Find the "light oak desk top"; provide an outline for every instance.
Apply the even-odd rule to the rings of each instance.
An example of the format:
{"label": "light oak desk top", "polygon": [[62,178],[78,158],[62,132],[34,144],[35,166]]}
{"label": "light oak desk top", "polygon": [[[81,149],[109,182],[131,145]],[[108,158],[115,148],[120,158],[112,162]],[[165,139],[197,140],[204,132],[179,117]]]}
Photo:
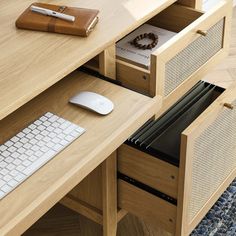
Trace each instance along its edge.
{"label": "light oak desk top", "polygon": [[10,0],[2,0],[0,3],[0,92],[0,120],[27,102],[77,68],[101,52],[107,47],[114,43],[118,40],[175,1],[171,0],[85,0],[48,1],[42,0],[44,2],[49,2],[53,4],[58,4],[82,7],[95,8],[100,10],[100,21],[93,32],[88,38],[84,38],[55,34],[17,30],[15,27],[15,19],[35,0],[24,0],[20,1]]}
{"label": "light oak desk top", "polygon": [[[84,74],[76,72],[70,73],[99,53],[139,25],[175,1],[171,0],[123,0],[119,1],[113,0],[88,0],[49,1],[51,3],[100,9],[100,21],[95,30],[88,38],[84,38],[55,34],[18,30],[14,26],[15,20],[26,7],[34,1],[26,0],[22,1],[4,0],[0,2],[0,119],[0,144],[5,141],[46,111],[51,111],[83,127],[87,130],[82,136],[3,199],[0,203],[0,235],[17,235],[23,232],[110,155],[117,148],[139,127],[152,116],[160,104],[159,97],[152,99],[118,86]],[[111,99],[115,105],[115,109],[110,115],[102,117],[68,104],[68,98],[81,90],[88,90],[100,93]]]}

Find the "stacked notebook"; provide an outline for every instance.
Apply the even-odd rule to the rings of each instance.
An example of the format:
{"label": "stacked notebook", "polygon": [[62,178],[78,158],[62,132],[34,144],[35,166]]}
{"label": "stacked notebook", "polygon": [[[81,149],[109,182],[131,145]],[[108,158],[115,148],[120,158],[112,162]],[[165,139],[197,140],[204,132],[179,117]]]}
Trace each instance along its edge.
{"label": "stacked notebook", "polygon": [[183,97],[174,105],[163,115],[159,119],[149,121],[137,131],[128,139],[127,143],[146,152],[150,154],[166,161],[177,166],[179,165],[180,146],[181,134],[214,100],[225,90],[209,83],[201,81],[197,84]]}
{"label": "stacked notebook", "polygon": [[[89,9],[73,7],[70,7],[62,5],[56,5],[43,3],[35,2],[28,7],[18,18],[15,23],[17,28],[23,29],[34,30],[49,32],[65,34],[74,35],[85,37],[89,35],[96,25],[98,21],[98,15],[99,11],[95,9]],[[73,21],[66,20],[64,19],[69,17],[74,18]],[[38,8],[37,12],[33,11],[31,7]],[[61,14],[65,17],[59,18],[53,16],[58,16]],[[51,13],[51,15],[47,14]]]}

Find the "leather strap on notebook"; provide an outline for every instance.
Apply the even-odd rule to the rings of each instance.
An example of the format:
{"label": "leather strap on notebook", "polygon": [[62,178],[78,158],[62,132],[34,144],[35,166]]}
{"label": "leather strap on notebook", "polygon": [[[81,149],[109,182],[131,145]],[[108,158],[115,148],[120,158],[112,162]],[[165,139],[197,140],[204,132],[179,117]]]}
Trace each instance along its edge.
{"label": "leather strap on notebook", "polygon": [[[53,17],[52,16],[48,24],[48,31],[51,32],[55,32],[55,27],[57,18]],[[67,7],[65,6],[60,6],[57,11],[61,13],[63,13]]]}

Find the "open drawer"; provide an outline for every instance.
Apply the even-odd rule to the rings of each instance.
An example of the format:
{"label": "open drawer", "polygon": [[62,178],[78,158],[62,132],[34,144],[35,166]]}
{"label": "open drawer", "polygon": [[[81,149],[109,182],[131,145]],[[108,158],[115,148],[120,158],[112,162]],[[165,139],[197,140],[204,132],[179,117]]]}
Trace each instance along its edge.
{"label": "open drawer", "polygon": [[232,7],[230,1],[224,1],[205,14],[194,9],[176,4],[172,5],[145,23],[178,33],[151,54],[150,63],[149,68],[143,68],[134,63],[120,58],[116,60],[117,72],[117,79],[125,86],[129,88],[151,96],[160,95],[164,98],[163,105],[166,111],[171,105],[192,87],[206,71],[209,67],[216,63],[222,56],[226,55],[229,40],[228,35],[231,10]]}
{"label": "open drawer", "polygon": [[[128,181],[123,178],[120,181],[118,192],[119,200],[119,206],[132,213],[148,221],[147,215],[151,214],[153,219],[149,223],[158,225],[177,235],[188,235],[197,225],[230,183],[236,176],[236,84],[225,91],[217,87],[212,94],[208,105],[203,110],[199,109],[200,114],[196,115],[191,118],[187,127],[180,125],[184,129],[180,133],[179,138],[173,146],[165,137],[164,140],[169,148],[166,153],[166,158],[163,157],[164,149],[159,149],[156,153],[153,148],[149,149],[133,144],[129,141],[120,148],[118,154],[118,170],[122,175],[127,177]],[[169,205],[169,199],[176,199],[177,203],[176,212],[176,216],[171,210],[169,217],[160,219],[153,202],[149,201],[150,193],[152,197],[165,200]],[[131,204],[132,201],[137,201],[139,190],[141,191],[143,204],[138,205],[143,210],[137,210],[137,206]],[[172,131],[178,128],[177,123],[172,123],[174,124],[167,133],[167,127],[162,133],[169,134],[173,135]],[[171,149],[178,144],[178,161],[170,155],[177,152]],[[130,190],[137,192],[136,197],[126,194],[127,186],[126,181]],[[158,138],[156,143],[156,147],[162,147],[164,141]],[[189,114],[183,113],[180,120],[185,120],[186,115],[192,115],[192,110]],[[170,225],[170,220],[176,222],[176,228]],[[170,110],[179,104],[176,103]],[[165,206],[157,206],[161,209]],[[137,131],[133,137],[137,136]],[[203,100],[210,99],[205,97]],[[198,110],[195,106],[194,111]],[[138,143],[136,138],[135,142]]]}

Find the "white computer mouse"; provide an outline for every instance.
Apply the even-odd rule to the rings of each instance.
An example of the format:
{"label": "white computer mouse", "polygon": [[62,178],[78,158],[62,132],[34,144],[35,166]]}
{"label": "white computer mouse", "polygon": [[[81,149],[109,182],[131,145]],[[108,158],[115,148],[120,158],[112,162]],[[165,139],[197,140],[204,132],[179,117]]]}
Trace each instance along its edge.
{"label": "white computer mouse", "polygon": [[82,107],[93,111],[98,113],[102,115],[106,115],[110,113],[113,110],[114,106],[112,102],[107,98],[99,94],[92,92],[84,91],[77,94],[70,99],[70,103],[72,103]]}

